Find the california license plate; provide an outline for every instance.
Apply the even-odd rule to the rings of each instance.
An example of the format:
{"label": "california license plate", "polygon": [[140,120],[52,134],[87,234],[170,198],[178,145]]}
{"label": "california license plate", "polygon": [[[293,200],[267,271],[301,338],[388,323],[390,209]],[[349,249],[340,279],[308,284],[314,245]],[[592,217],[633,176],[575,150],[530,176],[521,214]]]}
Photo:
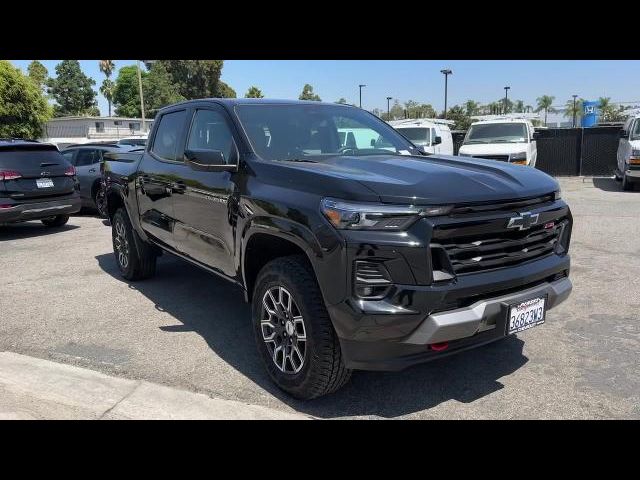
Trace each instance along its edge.
{"label": "california license plate", "polygon": [[36,184],[38,188],[49,188],[54,187],[54,184],[52,179],[48,178],[39,178],[37,179],[36,180]]}
{"label": "california license plate", "polygon": [[511,334],[523,331],[544,323],[545,319],[545,309],[546,297],[538,297],[516,304],[510,306],[507,329],[507,334]]}

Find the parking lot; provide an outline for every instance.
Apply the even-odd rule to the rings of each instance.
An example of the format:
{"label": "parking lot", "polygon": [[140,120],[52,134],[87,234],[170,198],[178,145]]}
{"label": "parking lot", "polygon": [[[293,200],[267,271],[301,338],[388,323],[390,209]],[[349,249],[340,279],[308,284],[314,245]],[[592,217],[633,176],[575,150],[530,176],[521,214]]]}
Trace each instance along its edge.
{"label": "parking lot", "polygon": [[350,383],[336,394],[308,402],[295,401],[274,387],[259,360],[250,326],[249,310],[238,288],[166,254],[160,259],[156,278],[131,284],[121,279],[112,253],[111,231],[104,221],[91,215],[75,216],[60,230],[45,230],[39,221],[0,228],[0,351],[9,351],[88,368],[125,378],[146,380],[227,399],[325,418],[371,417],[398,418],[640,418],[640,244],[640,192],[624,192],[613,179],[562,178],[563,195],[572,208],[575,222],[571,247],[573,292],[568,301],[548,313],[545,325],[494,344],[396,373],[355,372]]}

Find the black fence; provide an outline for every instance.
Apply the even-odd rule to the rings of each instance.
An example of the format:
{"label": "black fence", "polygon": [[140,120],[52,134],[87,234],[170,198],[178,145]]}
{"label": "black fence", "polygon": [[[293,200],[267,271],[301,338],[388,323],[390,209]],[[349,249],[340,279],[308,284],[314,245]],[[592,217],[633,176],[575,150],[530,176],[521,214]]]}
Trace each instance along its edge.
{"label": "black fence", "polygon": [[[555,176],[609,176],[613,175],[617,162],[616,158],[620,135],[621,126],[601,126],[603,127],[540,129],[537,141],[537,152],[536,168]],[[454,155],[458,152],[464,136],[456,132],[453,139],[454,143]]]}

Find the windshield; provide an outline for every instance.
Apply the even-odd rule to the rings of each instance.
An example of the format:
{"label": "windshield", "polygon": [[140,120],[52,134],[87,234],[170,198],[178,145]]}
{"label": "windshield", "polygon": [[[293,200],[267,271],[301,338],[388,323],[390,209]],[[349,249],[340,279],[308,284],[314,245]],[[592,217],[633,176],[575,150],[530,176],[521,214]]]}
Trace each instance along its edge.
{"label": "windshield", "polygon": [[400,155],[419,154],[416,148],[386,123],[363,110],[355,108],[320,104],[316,105],[302,104],[246,104],[236,106],[236,111],[254,149],[259,156],[267,160],[290,160],[315,161],[339,155],[351,155],[360,156],[382,154],[396,154]]}
{"label": "windshield", "polygon": [[413,142],[425,143],[429,143],[430,139],[430,128],[419,128],[415,127],[409,128],[404,127],[402,128],[398,128],[398,131],[407,138]]}
{"label": "windshield", "polygon": [[494,123],[492,124],[475,124],[471,126],[463,144],[484,143],[520,143],[527,142],[528,137],[525,123]]}
{"label": "windshield", "polygon": [[630,137],[630,140],[636,140],[640,139],[640,119],[636,120],[635,119],[635,124]]}

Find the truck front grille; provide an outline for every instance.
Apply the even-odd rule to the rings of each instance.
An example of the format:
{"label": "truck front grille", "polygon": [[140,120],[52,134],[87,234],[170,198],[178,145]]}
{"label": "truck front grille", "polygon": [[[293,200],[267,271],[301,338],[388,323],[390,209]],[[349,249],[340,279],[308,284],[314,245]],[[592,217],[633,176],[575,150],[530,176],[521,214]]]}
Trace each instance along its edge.
{"label": "truck front grille", "polygon": [[545,256],[553,252],[567,220],[558,223],[536,226],[528,230],[518,230],[488,233],[471,237],[467,236],[452,237],[440,240],[436,243],[432,244],[432,248],[440,248],[445,251],[454,274],[460,274],[469,273],[516,265]]}
{"label": "truck front grille", "polygon": [[473,155],[474,158],[478,158],[494,160],[508,162],[509,160],[509,156],[507,155]]}

